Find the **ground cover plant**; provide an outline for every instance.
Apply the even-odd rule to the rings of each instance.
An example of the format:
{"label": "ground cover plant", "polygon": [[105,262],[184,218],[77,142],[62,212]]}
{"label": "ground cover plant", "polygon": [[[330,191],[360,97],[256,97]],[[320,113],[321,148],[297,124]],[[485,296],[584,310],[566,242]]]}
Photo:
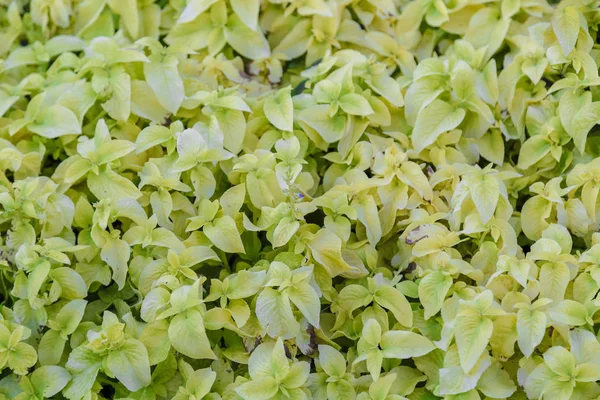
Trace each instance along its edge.
{"label": "ground cover plant", "polygon": [[600,359],[600,231],[600,92],[598,32],[600,1],[594,0],[414,0],[0,0],[0,399],[35,400],[45,399],[198,400],[336,399],[353,400],[600,399]]}

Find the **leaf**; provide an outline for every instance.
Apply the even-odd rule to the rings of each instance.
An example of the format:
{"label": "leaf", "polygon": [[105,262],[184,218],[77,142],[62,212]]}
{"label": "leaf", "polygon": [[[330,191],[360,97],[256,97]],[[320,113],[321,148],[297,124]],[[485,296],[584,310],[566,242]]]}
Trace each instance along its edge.
{"label": "leaf", "polygon": [[141,195],[141,193],[133,183],[128,179],[110,170],[107,170],[97,175],[92,173],[88,175],[87,185],[91,192],[99,199],[105,199],[109,198],[115,200],[126,198],[138,199]]}
{"label": "leaf", "polygon": [[439,312],[449,290],[452,285],[452,278],[441,271],[433,271],[421,279],[418,287],[419,299],[424,309],[424,316],[426,320]]}
{"label": "leaf", "polygon": [[597,382],[600,378],[600,366],[594,363],[585,363],[577,365],[578,371],[576,379],[579,382]]}
{"label": "leaf", "polygon": [[[213,27],[210,15],[207,13],[198,17],[195,21],[183,23],[179,23],[173,27],[165,38],[165,42],[171,46],[171,49],[187,53],[196,51],[204,48],[209,45],[209,40]],[[187,10],[191,4],[205,0],[194,1],[188,2]],[[214,3],[218,0],[209,0],[210,2]],[[186,13],[184,9],[182,16]]]}
{"label": "leaf", "polygon": [[539,276],[540,288],[540,297],[550,299],[557,302],[563,300],[566,289],[570,280],[570,274],[568,266],[563,263],[553,263],[549,262],[544,264],[541,268]]}
{"label": "leaf", "polygon": [[146,295],[143,301],[142,306],[140,311],[140,315],[143,320],[147,322],[153,322],[160,311],[169,304],[170,297],[171,295],[168,290],[158,287],[153,289],[148,293]]}
{"label": "leaf", "polygon": [[356,393],[354,388],[351,383],[346,380],[340,380],[336,382],[329,382],[326,387],[327,393],[326,392],[327,399],[337,400],[352,399],[356,397]]}
{"label": "leaf", "polygon": [[370,195],[364,196],[352,204],[356,210],[358,220],[365,226],[369,242],[374,246],[380,241],[382,234],[382,228],[378,213],[378,209],[373,196]]}
{"label": "leaf", "polygon": [[178,24],[181,24],[192,21],[199,15],[209,9],[212,5],[219,0],[189,0],[185,8],[179,17]]}
{"label": "leaf", "polygon": [[329,115],[329,106],[324,104],[310,107],[300,112],[298,118],[316,131],[328,143],[333,143],[341,139],[344,135],[346,131],[346,117],[338,113],[332,116]]}
{"label": "leaf", "polygon": [[510,398],[517,389],[509,374],[504,370],[500,368],[500,364],[497,362],[493,362],[487,370],[483,374],[477,384],[477,388],[487,396],[493,398]]}
{"label": "leaf", "polygon": [[235,154],[237,154],[241,149],[245,137],[246,125],[246,121],[242,111],[224,108],[218,108],[215,112],[219,127],[223,134],[223,144],[225,148]]}
{"label": "leaf", "polygon": [[214,220],[212,223],[208,223],[203,227],[203,231],[212,243],[218,248],[228,253],[246,253],[238,230],[234,220],[229,216],[224,216]]}
{"label": "leaf", "polygon": [[34,268],[30,273],[27,280],[27,296],[31,302],[36,298],[43,284],[47,277],[50,270],[50,263],[47,261],[43,261]]}
{"label": "leaf", "polygon": [[147,82],[154,92],[161,105],[172,114],[176,114],[185,97],[183,80],[180,76],[177,68],[178,64],[178,60],[173,54],[160,57],[152,58],[151,62],[143,64],[144,74]]}
{"label": "leaf", "polygon": [[413,324],[413,313],[410,304],[402,293],[394,287],[388,286],[381,286],[375,291],[374,300],[381,306],[391,311],[397,321],[403,325],[410,328]]}
{"label": "leaf", "polygon": [[555,34],[558,39],[564,55],[567,56],[574,48],[579,34],[580,24],[580,18],[579,13],[575,7],[567,6],[558,9],[553,14],[551,22]]}
{"label": "leaf", "polygon": [[225,36],[228,44],[237,52],[248,59],[257,60],[267,58],[270,56],[270,48],[268,43],[261,30],[253,30],[244,24],[237,14],[232,14],[228,19],[225,31]]}
{"label": "leaf", "polygon": [[397,81],[385,73],[382,73],[377,75],[373,76],[371,80],[366,82],[368,86],[396,107],[400,107],[404,106],[404,99],[402,93],[401,87]]}
{"label": "leaf", "polygon": [[339,100],[339,104],[343,111],[348,114],[362,116],[366,116],[374,113],[373,109],[367,100],[362,96],[354,93],[350,93],[342,96]]}
{"label": "leaf", "polygon": [[309,363],[305,361],[298,361],[300,362],[295,362],[290,365],[289,371],[286,376],[282,383],[282,384],[291,389],[292,389],[293,393],[297,393],[302,390],[299,388],[306,383],[311,368]]}
{"label": "leaf", "polygon": [[321,229],[315,236],[308,245],[312,252],[312,256],[318,263],[322,265],[332,278],[339,275],[351,277],[352,276],[364,276],[362,271],[348,264],[342,256],[342,241],[336,234],[326,229]]}
{"label": "leaf", "polygon": [[30,345],[22,342],[20,342],[13,346],[8,354],[8,358],[7,362],[8,366],[12,369],[15,374],[20,375],[25,375],[28,373],[28,369],[35,365],[37,361],[37,353],[35,349]]}
{"label": "leaf", "polygon": [[149,358],[150,365],[156,365],[167,359],[168,356],[171,349],[171,345],[168,333],[169,323],[165,320],[159,320],[145,326],[139,339],[147,349]]}
{"label": "leaf", "polygon": [[380,379],[372,383],[369,388],[369,394],[372,399],[384,399],[388,398],[388,395],[393,384],[397,377],[396,373],[390,372]]}
{"label": "leaf", "polygon": [[549,64],[547,58],[541,57],[537,59],[525,59],[522,65],[521,69],[529,78],[535,85],[541,80],[546,69]]}
{"label": "leaf", "polygon": [[[503,18],[506,19],[510,18],[517,13],[518,13],[521,6],[521,1],[519,0],[503,0],[501,3],[501,9]],[[490,396],[493,397],[495,396]]]}
{"label": "leaf", "polygon": [[132,38],[136,39],[138,38],[139,26],[140,24],[138,12],[137,1],[135,0],[107,0],[110,7],[119,15],[129,34]]}
{"label": "leaf", "polygon": [[552,202],[541,196],[534,196],[526,201],[522,208],[521,215],[521,224],[523,231],[528,238],[532,240],[536,240],[540,238],[543,230],[549,225],[545,219],[549,217],[552,210]]}
{"label": "leaf", "polygon": [[573,138],[574,144],[581,153],[584,153],[588,133],[600,120],[600,102],[594,102],[584,106],[576,113],[572,121],[570,134]]}
{"label": "leaf", "polygon": [[86,308],[87,302],[86,300],[80,300],[73,300],[63,306],[56,316],[56,322],[61,326],[61,331],[68,335],[72,334],[76,330],[82,319]]}
{"label": "leaf", "polygon": [[455,324],[457,328],[455,332],[456,342],[458,348],[460,363],[463,369],[467,373],[472,370],[487,346],[491,337],[493,329],[493,323],[489,318],[474,314],[457,317]]}
{"label": "leaf", "polygon": [[592,362],[598,364],[598,361],[595,355],[600,349],[600,344],[593,333],[587,330],[580,328],[576,328],[570,332],[570,338],[571,352],[580,364]]}
{"label": "leaf", "polygon": [[114,239],[110,238],[102,248],[101,255],[102,260],[110,266],[113,272],[113,279],[121,290],[124,286],[127,278],[128,266],[128,262],[130,255],[130,247],[125,241],[118,239]]}
{"label": "leaf", "polygon": [[541,342],[544,336],[546,329],[546,317],[543,311],[522,309],[517,312],[517,321],[518,343],[521,350],[526,357],[530,357],[534,350]]}
{"label": "leaf", "polygon": [[481,174],[476,174],[473,178],[468,179],[467,184],[474,204],[481,217],[481,221],[484,225],[493,217],[498,201],[499,201],[500,191],[499,183],[496,177],[492,175],[483,173]]}
{"label": "leaf", "polygon": [[[248,370],[249,376],[253,379],[268,376],[273,376],[274,372],[278,370],[282,373],[289,372],[289,364],[285,359],[285,349],[282,349],[283,343],[278,340],[259,344],[254,350],[250,356],[248,364]],[[288,371],[281,371],[281,370],[287,366],[288,367]],[[283,351],[283,358],[280,356]]]}
{"label": "leaf", "polygon": [[65,135],[80,134],[81,132],[81,127],[76,115],[70,110],[59,105],[55,105],[49,107],[36,116],[35,121],[27,126],[29,130],[39,135],[50,139],[60,137]]}
{"label": "leaf", "polygon": [[273,50],[273,54],[282,54],[286,60],[291,60],[299,57],[306,52],[312,39],[312,22],[308,19],[300,19],[298,23],[295,24],[283,39]]}
{"label": "leaf", "polygon": [[269,122],[279,129],[285,131],[293,131],[293,104],[291,96],[291,87],[281,89],[274,94],[266,98],[263,106],[263,110]]}
{"label": "leaf", "polygon": [[556,374],[563,377],[567,377],[574,376],[576,366],[574,357],[570,352],[563,347],[556,346],[549,349],[544,355],[544,361],[547,366]]}
{"label": "leaf", "polygon": [[336,308],[338,307],[350,314],[357,309],[365,306],[372,302],[373,297],[367,288],[360,285],[350,284],[341,289],[336,298],[334,303]]}
{"label": "leaf", "polygon": [[239,300],[233,299],[229,302],[228,309],[237,326],[239,327],[243,327],[251,316],[251,311],[248,305],[244,300]]}
{"label": "leaf", "polygon": [[284,338],[289,338],[294,337],[299,327],[298,323],[295,319],[292,311],[289,298],[285,293],[281,293],[269,288],[264,288],[257,297],[255,313],[262,327],[270,337],[276,337],[280,336]]}
{"label": "leaf", "polygon": [[580,109],[581,110],[592,102],[591,93],[587,92],[580,92],[576,90],[563,91],[563,94],[560,99],[557,111],[561,122],[566,131],[572,136],[574,117]]}
{"label": "leaf", "polygon": [[154,122],[159,123],[163,122],[168,113],[168,111],[162,107],[151,87],[145,81],[139,80],[131,80],[131,112],[136,115]]}
{"label": "leaf", "polygon": [[300,223],[293,218],[288,217],[281,220],[273,232],[273,248],[277,248],[287,244],[300,227]]}
{"label": "leaf", "polygon": [[440,135],[457,127],[463,120],[465,116],[465,109],[457,108],[442,100],[435,99],[418,114],[413,131],[411,135],[411,139],[415,150],[419,152],[435,142]]}
{"label": "leaf", "polygon": [[549,310],[549,314],[553,320],[561,324],[576,326],[586,325],[587,321],[587,309],[584,305],[573,300],[563,300]]}
{"label": "leaf", "polygon": [[258,17],[260,8],[260,4],[259,0],[231,0],[230,4],[233,10],[243,23],[249,28],[253,30],[257,30],[258,26]]}
{"label": "leaf", "polygon": [[278,389],[277,383],[273,377],[260,377],[247,382],[235,388],[235,392],[242,398],[246,400],[260,400],[272,398],[277,393]]}
{"label": "leaf", "polygon": [[524,143],[519,153],[518,166],[521,169],[526,169],[537,163],[537,162],[551,152],[551,144],[546,138],[541,135],[537,135],[530,138]]}
{"label": "leaf", "polygon": [[[528,375],[524,387],[528,397],[531,398],[540,398],[543,394],[552,392],[556,387],[550,389],[548,383],[555,379],[556,375],[543,363],[541,363]],[[558,398],[569,399],[572,391],[572,385],[569,384],[570,391],[567,397],[551,397],[554,398]]]}
{"label": "leaf", "polygon": [[228,298],[233,299],[241,299],[253,296],[255,294],[261,289],[266,277],[266,271],[260,271],[252,272],[254,271],[241,270],[235,277],[231,279],[229,284],[230,290],[228,293]]}
{"label": "leaf", "polygon": [[87,28],[95,22],[99,17],[102,11],[106,4],[106,0],[85,0],[77,5],[76,10],[76,17],[74,23],[74,32],[79,35]]}
{"label": "leaf", "polygon": [[393,358],[404,359],[422,356],[432,351],[437,347],[428,339],[421,335],[407,331],[387,331],[382,336],[380,346],[383,352],[383,356],[386,358]]}
{"label": "leaf", "polygon": [[240,211],[244,203],[246,195],[246,190],[245,185],[241,184],[232,187],[225,191],[219,200],[220,205],[224,213],[230,217],[235,218],[236,214]]}
{"label": "leaf", "polygon": [[36,64],[37,60],[34,52],[31,47],[27,47],[23,48],[19,48],[9,54],[3,67],[8,70],[9,69],[15,68],[26,65]]}
{"label": "leaf", "polygon": [[319,362],[321,367],[329,376],[336,377],[343,377],[346,372],[346,361],[343,355],[332,347],[327,345],[318,345],[319,355]]}
{"label": "leaf", "polygon": [[376,381],[378,380],[381,372],[383,360],[383,355],[381,351],[377,350],[371,350],[366,357],[366,366],[373,380]]}
{"label": "leaf", "polygon": [[111,140],[107,142],[100,145],[96,152],[97,162],[99,164],[107,164],[111,162],[119,159],[125,156],[133,151],[135,147],[133,143],[126,140]]}
{"label": "leaf", "polygon": [[111,98],[102,104],[102,108],[109,114],[109,116],[119,121],[126,121],[129,117],[131,106],[131,82],[130,75],[123,71],[117,69],[111,73],[109,83],[112,93]]}
{"label": "leaf", "polygon": [[212,349],[204,328],[204,323],[201,313],[195,309],[188,309],[177,315],[171,320],[168,330],[168,335],[172,346],[179,352],[193,359],[217,359]]}
{"label": "leaf", "polygon": [[117,350],[109,352],[106,362],[107,367],[111,374],[115,376],[128,390],[135,392],[147,386],[151,383],[149,358],[147,351],[142,343],[134,339],[128,339]]}
{"label": "leaf", "polygon": [[242,98],[236,95],[226,95],[228,96],[223,96],[216,99],[210,103],[211,106],[247,112],[251,112],[251,110],[246,103]]}
{"label": "leaf", "polygon": [[0,117],[2,117],[6,112],[19,98],[19,96],[11,96],[5,91],[4,90],[0,90]]}
{"label": "leaf", "polygon": [[292,302],[302,313],[311,325],[318,328],[320,325],[319,323],[321,306],[319,296],[309,283],[298,283],[286,290],[286,292]]}
{"label": "leaf", "polygon": [[74,349],[70,354],[66,366],[73,378],[63,392],[64,396],[68,399],[73,400],[78,400],[84,397],[91,389],[96,379],[98,373],[102,366],[102,357],[83,345]]}
{"label": "leaf", "polygon": [[50,365],[59,364],[67,341],[61,337],[59,331],[49,330],[41,338],[38,348],[38,353],[39,363],[42,365]]}
{"label": "leaf", "polygon": [[49,398],[61,391],[67,384],[71,378],[71,376],[65,368],[58,366],[44,366],[36,369],[31,376],[31,382],[38,392],[40,392],[44,397]]}

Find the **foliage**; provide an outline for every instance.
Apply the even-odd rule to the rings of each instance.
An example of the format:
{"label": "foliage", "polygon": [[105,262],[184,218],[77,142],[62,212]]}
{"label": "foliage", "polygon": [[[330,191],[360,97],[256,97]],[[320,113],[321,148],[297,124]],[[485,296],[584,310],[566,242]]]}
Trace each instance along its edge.
{"label": "foliage", "polygon": [[600,399],[600,133],[599,48],[600,0],[472,0],[0,0],[0,399],[239,400],[324,399],[357,400]]}

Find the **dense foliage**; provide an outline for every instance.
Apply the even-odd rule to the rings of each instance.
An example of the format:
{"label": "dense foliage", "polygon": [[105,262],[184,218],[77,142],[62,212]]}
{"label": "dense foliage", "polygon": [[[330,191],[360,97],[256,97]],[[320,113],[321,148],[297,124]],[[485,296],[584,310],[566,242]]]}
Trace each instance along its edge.
{"label": "dense foliage", "polygon": [[600,399],[600,296],[600,134],[599,47],[600,0],[566,0],[554,5],[542,0],[69,0],[0,0],[0,398],[23,400],[61,399],[196,400],[338,399],[353,400]]}

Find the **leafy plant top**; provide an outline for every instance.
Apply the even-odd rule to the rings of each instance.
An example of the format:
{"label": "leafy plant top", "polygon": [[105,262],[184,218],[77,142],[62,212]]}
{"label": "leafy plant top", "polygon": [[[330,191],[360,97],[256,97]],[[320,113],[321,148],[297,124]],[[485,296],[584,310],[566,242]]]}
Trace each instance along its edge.
{"label": "leafy plant top", "polygon": [[596,400],[600,399],[600,84],[600,0],[204,0],[0,0],[0,400],[309,400]]}

